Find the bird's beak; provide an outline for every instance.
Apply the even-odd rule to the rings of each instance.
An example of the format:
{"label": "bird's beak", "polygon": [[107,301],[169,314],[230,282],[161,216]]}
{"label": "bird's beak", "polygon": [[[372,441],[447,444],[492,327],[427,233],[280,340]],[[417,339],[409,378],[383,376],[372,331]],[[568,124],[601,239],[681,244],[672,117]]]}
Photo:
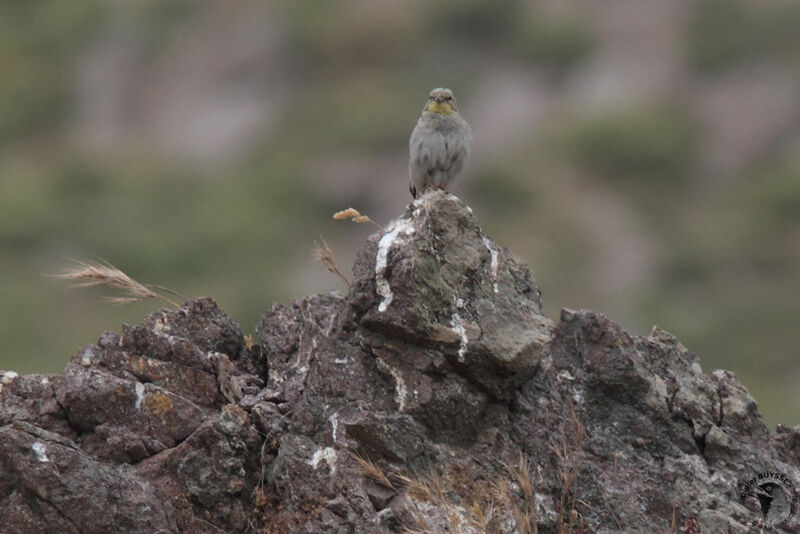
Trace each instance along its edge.
{"label": "bird's beak", "polygon": [[435,98],[434,100],[429,102],[426,106],[425,110],[429,112],[447,115],[452,114],[454,111],[453,107],[449,104],[443,102],[443,99]]}

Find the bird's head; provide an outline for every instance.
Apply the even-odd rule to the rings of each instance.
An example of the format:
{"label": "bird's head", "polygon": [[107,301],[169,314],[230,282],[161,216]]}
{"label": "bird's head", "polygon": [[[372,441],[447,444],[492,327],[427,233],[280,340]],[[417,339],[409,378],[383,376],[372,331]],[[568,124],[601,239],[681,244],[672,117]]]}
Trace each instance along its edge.
{"label": "bird's head", "polygon": [[456,100],[451,90],[444,88],[437,88],[430,92],[424,111],[430,113],[435,113],[444,115],[448,115],[457,112]]}

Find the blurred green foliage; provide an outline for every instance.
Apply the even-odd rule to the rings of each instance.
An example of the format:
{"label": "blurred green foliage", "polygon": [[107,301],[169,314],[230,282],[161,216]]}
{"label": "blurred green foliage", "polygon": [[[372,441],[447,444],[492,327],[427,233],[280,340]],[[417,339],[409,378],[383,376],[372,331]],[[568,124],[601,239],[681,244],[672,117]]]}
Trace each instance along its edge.
{"label": "blurred green foliage", "polygon": [[0,150],[6,143],[36,133],[40,127],[56,125],[68,110],[69,98],[68,86],[64,82],[75,54],[91,35],[92,28],[102,16],[102,2],[86,1],[69,4],[55,0],[30,2],[0,2],[0,64],[2,68],[0,79]]}
{"label": "blurred green foliage", "polygon": [[770,217],[775,224],[780,225],[787,224],[800,225],[800,169],[794,163],[781,161],[776,163],[772,168],[766,168],[753,179],[755,199],[763,211],[764,216]]}
{"label": "blurred green foliage", "polygon": [[309,140],[309,132],[313,132],[313,125],[325,123],[324,137],[313,138],[315,148],[334,150],[348,149],[370,151],[386,149],[406,144],[408,117],[418,114],[421,105],[409,100],[406,95],[413,93],[413,88],[400,77],[385,73],[378,75],[374,72],[356,74],[331,83],[325,87],[323,94],[310,94],[299,106],[293,121],[285,135],[294,135],[299,143],[306,144]]}
{"label": "blurred green foliage", "polygon": [[492,167],[479,169],[476,173],[476,177],[473,184],[470,188],[470,195],[476,198],[480,198],[480,204],[487,212],[500,214],[498,218],[507,219],[513,219],[525,215],[528,211],[537,207],[536,193],[516,178],[517,169],[512,166],[497,165]]}
{"label": "blurred green foliage", "polygon": [[551,13],[537,5],[516,0],[502,0],[491,2],[481,0],[451,1],[437,3],[432,13],[430,34],[453,38],[465,42],[471,47],[478,45],[501,48],[510,54],[540,66],[563,72],[588,55],[594,44],[592,28],[586,19],[576,14]]}
{"label": "blurred green foliage", "polygon": [[480,0],[447,0],[439,3],[431,10],[432,29],[435,35],[444,35],[453,36],[476,43],[485,43],[494,44],[506,39],[514,25],[514,21],[523,14],[523,3],[517,0],[498,0],[494,2],[487,2]]}
{"label": "blurred green foliage", "polygon": [[516,19],[513,37],[514,45],[521,55],[539,65],[551,68],[559,72],[564,72],[573,67],[581,60],[587,57],[595,44],[595,39],[590,25],[585,19],[575,16],[565,16],[546,16],[536,17],[532,20]]}
{"label": "blurred green foliage", "polygon": [[643,180],[668,181],[682,181],[686,179],[694,161],[695,139],[691,122],[683,110],[672,105],[642,108],[628,108],[618,112],[603,115],[577,125],[566,135],[568,145],[573,149],[575,161],[611,180],[620,180],[630,182],[639,182]]}
{"label": "blurred green foliage", "polygon": [[744,0],[698,0],[692,4],[693,9],[688,31],[690,59],[698,70],[714,72],[748,61],[765,57],[792,57],[800,42],[800,34],[797,30],[800,20],[800,4],[793,2],[755,3]]}

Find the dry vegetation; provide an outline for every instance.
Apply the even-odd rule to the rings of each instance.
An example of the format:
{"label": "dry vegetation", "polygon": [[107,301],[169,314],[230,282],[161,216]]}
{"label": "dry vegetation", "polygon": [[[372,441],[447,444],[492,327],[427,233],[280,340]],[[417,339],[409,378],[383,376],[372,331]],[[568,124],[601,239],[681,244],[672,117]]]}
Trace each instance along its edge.
{"label": "dry vegetation", "polygon": [[581,532],[586,530],[580,513],[577,508],[577,503],[588,506],[577,499],[576,484],[580,466],[580,460],[579,456],[583,434],[583,426],[577,416],[572,401],[567,400],[568,419],[562,422],[559,428],[558,442],[550,446],[557,459],[559,476],[561,487],[559,495],[557,527],[558,534],[571,534],[576,531]]}
{"label": "dry vegetation", "polygon": [[[345,284],[349,289],[350,283],[339,268],[334,254],[331,248],[321,235],[319,241],[314,244],[313,255],[316,261],[320,262],[328,271],[338,276]],[[381,227],[367,216],[362,214],[357,210],[353,208],[349,208],[336,212],[333,216],[333,220],[350,220],[355,223],[359,224],[369,222],[377,227]]]}
{"label": "dry vegetation", "polygon": [[319,242],[315,242],[313,253],[314,258],[319,262],[330,272],[337,275],[342,280],[349,289],[350,283],[338,267],[334,253],[324,238],[323,239],[320,235]]}
{"label": "dry vegetation", "polygon": [[459,483],[455,474],[447,469],[443,474],[435,473],[424,475],[383,471],[375,462],[357,455],[354,458],[364,476],[398,493],[403,492],[408,499],[408,518],[404,522],[403,530],[408,534],[429,534],[443,531],[476,534],[505,532],[511,524],[521,534],[538,534],[538,523],[536,513],[534,476],[524,455],[520,453],[517,461],[513,463],[503,463],[504,469],[488,482],[479,481],[468,486]]}
{"label": "dry vegetation", "polygon": [[[511,532],[522,534],[539,534],[539,522],[536,492],[537,483],[542,483],[541,468],[533,469],[525,455],[520,451],[516,461],[502,463],[503,469],[488,481],[477,481],[468,485],[459,483],[455,474],[446,468],[443,472],[425,475],[384,471],[372,460],[356,455],[352,455],[364,476],[393,491],[405,494],[408,499],[408,517],[404,522],[403,528],[406,534],[430,534],[443,531],[476,534]],[[578,433],[569,438],[562,438],[557,457],[560,464],[561,493],[558,503],[556,529],[559,534],[583,534],[586,527],[576,507],[580,502],[577,498],[575,485],[578,468],[573,464],[571,447],[583,432],[578,422]]]}
{"label": "dry vegetation", "polygon": [[351,457],[356,461],[363,475],[373,480],[379,484],[391,490],[398,491],[397,489],[385,472],[377,466],[374,462],[355,453],[351,453]]}
{"label": "dry vegetation", "polygon": [[104,261],[93,262],[85,261],[75,261],[73,265],[62,272],[50,275],[55,278],[65,280],[75,281],[74,287],[86,287],[103,286],[113,288],[121,291],[123,296],[106,297],[108,301],[117,304],[126,304],[148,299],[159,299],[177,308],[181,305],[166,295],[170,295],[185,300],[180,294],[168,288],[152,284],[144,284],[139,282],[109,263]]}
{"label": "dry vegetation", "polygon": [[[521,534],[539,534],[539,525],[549,520],[540,516],[542,504],[537,502],[536,488],[544,485],[542,467],[531,465],[530,460],[522,451],[518,451],[516,459],[500,463],[501,467],[488,481],[477,479],[466,483],[459,479],[458,467],[446,465],[441,471],[424,475],[404,472],[387,472],[372,460],[353,454],[358,469],[369,479],[408,498],[407,517],[403,522],[406,534],[426,534],[444,531],[474,534],[514,532]],[[555,505],[555,526],[557,534],[582,534],[588,531],[578,507],[589,507],[579,499],[576,485],[581,462],[580,449],[583,436],[583,427],[571,403],[567,403],[567,414],[556,439],[550,447],[556,458],[559,490]]]}
{"label": "dry vegetation", "polygon": [[345,220],[349,219],[353,222],[359,224],[368,222],[373,224],[378,227],[381,226],[367,216],[362,214],[357,210],[353,208],[347,208],[347,209],[337,212],[332,216],[336,220]]}

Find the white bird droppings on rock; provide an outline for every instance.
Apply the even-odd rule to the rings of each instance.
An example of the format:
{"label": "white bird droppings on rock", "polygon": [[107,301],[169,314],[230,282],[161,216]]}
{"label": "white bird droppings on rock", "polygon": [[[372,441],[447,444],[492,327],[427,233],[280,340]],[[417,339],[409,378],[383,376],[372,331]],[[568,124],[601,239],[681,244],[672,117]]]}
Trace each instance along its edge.
{"label": "white bird droppings on rock", "polygon": [[4,385],[9,385],[19,376],[17,372],[11,371],[5,371],[0,379],[0,383]]}
{"label": "white bird droppings on rock", "polygon": [[313,469],[317,469],[321,461],[325,461],[329,467],[331,476],[336,473],[336,451],[331,447],[326,447],[316,451],[308,462],[308,463]]}
{"label": "white bird droppings on rock", "polygon": [[396,239],[401,233],[407,235],[414,233],[413,221],[409,219],[399,219],[393,223],[392,229],[382,236],[379,242],[376,258],[375,269],[376,291],[383,299],[379,305],[378,311],[384,313],[392,301],[394,296],[388,281],[386,280],[385,275],[387,264],[388,253]]}
{"label": "white bird droppings on rock", "polygon": [[498,252],[496,248],[490,239],[486,236],[482,236],[482,240],[489,251],[491,255],[490,268],[490,274],[493,286],[493,290],[495,294],[499,294],[499,290],[497,282],[498,262]]}
{"label": "white bird droppings on rock", "polygon": [[48,462],[50,461],[46,453],[46,448],[45,444],[39,441],[35,441],[32,445],[32,449],[38,461],[43,462]]}
{"label": "white bird droppings on rock", "polygon": [[135,405],[135,409],[139,410],[145,395],[145,388],[143,383],[137,382],[135,385],[136,398]]}
{"label": "white bird droppings on rock", "polygon": [[339,420],[338,419],[338,413],[333,413],[329,419],[332,429],[332,433],[331,433],[334,444],[337,442],[337,436]]}
{"label": "white bird droppings on rock", "polygon": [[91,366],[92,362],[92,352],[91,350],[87,348],[81,353],[81,357],[80,362],[82,366],[87,367]]}
{"label": "white bird droppings on rock", "polygon": [[405,408],[408,394],[408,390],[404,380],[400,372],[382,359],[381,357],[376,358],[376,362],[379,368],[386,373],[390,374],[394,378],[396,386],[395,400],[398,405],[398,411],[402,412]]}
{"label": "white bird droppings on rock", "polygon": [[463,363],[464,361],[468,343],[468,338],[464,324],[459,314],[455,313],[452,317],[451,322],[451,326],[453,330],[458,336],[460,340],[460,345],[458,351],[458,361]]}

